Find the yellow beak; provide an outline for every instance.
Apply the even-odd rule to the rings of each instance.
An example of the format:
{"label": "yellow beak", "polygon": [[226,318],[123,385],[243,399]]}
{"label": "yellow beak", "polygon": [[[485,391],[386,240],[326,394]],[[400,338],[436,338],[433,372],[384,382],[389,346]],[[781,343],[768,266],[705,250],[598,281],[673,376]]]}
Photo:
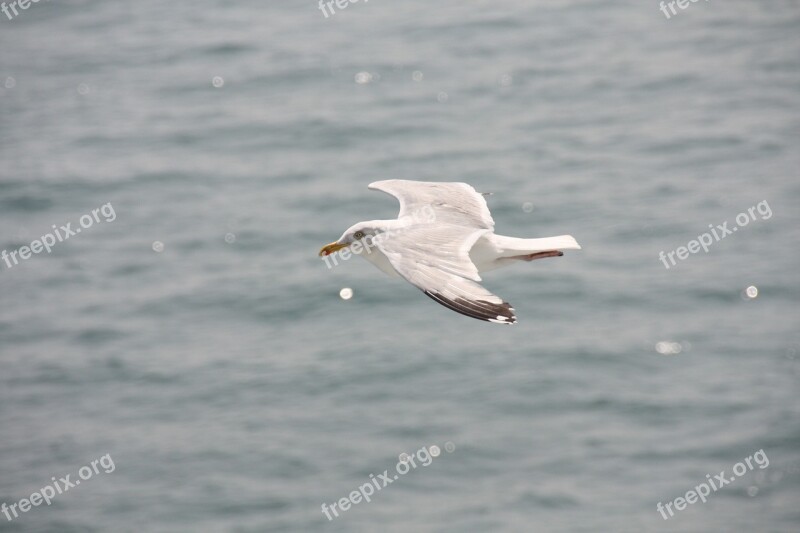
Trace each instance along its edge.
{"label": "yellow beak", "polygon": [[333,242],[326,245],[319,251],[319,256],[326,256],[334,253],[341,249],[345,248],[349,246],[349,244],[341,244],[337,242]]}

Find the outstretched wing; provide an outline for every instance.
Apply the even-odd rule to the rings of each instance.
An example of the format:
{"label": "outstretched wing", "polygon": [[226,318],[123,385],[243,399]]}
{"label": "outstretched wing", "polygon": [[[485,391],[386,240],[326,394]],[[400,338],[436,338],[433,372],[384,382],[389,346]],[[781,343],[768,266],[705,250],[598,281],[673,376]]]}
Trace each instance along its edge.
{"label": "outstretched wing", "polygon": [[459,313],[478,319],[495,323],[512,324],[516,322],[514,310],[509,304],[477,283],[480,279],[477,269],[469,257],[469,252],[476,240],[492,230],[470,228],[449,224],[440,224],[437,219],[437,224],[419,224],[398,229],[375,240],[376,245],[386,256],[393,267],[402,277],[439,303]]}
{"label": "outstretched wing", "polygon": [[400,203],[400,211],[398,218],[410,216],[418,216],[427,210],[431,211],[437,223],[447,223],[474,228],[487,229],[494,229],[494,223],[483,195],[479,193],[471,186],[465,183],[452,182],[423,182],[393,179],[373,182],[368,187],[374,190],[378,190],[396,197]]}

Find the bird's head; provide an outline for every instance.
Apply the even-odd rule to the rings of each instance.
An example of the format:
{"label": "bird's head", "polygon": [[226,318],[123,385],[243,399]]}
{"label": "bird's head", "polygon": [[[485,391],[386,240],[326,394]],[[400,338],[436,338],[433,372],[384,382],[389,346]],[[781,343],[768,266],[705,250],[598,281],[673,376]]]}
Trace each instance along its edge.
{"label": "bird's head", "polygon": [[360,222],[348,228],[338,240],[324,246],[319,252],[319,256],[326,256],[348,247],[354,243],[359,241],[363,241],[369,244],[374,237],[378,234],[379,230],[369,222]]}

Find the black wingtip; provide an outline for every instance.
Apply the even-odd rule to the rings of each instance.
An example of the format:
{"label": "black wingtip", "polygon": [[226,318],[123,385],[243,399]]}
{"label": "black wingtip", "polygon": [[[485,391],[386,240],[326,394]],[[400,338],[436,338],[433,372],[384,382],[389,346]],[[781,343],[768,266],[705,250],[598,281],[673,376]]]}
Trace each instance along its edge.
{"label": "black wingtip", "polygon": [[516,324],[516,317],[514,308],[507,302],[503,302],[500,304],[490,302],[483,300],[475,300],[473,301],[462,298],[449,299],[438,293],[432,291],[424,290],[423,292],[433,300],[450,309],[466,316],[480,320],[494,323],[507,325]]}

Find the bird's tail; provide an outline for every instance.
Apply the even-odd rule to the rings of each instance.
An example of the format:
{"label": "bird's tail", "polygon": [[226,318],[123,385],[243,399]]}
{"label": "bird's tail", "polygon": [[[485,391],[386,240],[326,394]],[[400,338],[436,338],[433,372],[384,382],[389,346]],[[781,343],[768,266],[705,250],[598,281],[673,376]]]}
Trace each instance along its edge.
{"label": "bird's tail", "polygon": [[493,240],[496,247],[501,250],[501,257],[511,257],[526,254],[530,254],[538,252],[551,251],[574,250],[581,249],[581,247],[571,235],[565,235],[543,238],[523,239],[497,235],[493,235]]}

